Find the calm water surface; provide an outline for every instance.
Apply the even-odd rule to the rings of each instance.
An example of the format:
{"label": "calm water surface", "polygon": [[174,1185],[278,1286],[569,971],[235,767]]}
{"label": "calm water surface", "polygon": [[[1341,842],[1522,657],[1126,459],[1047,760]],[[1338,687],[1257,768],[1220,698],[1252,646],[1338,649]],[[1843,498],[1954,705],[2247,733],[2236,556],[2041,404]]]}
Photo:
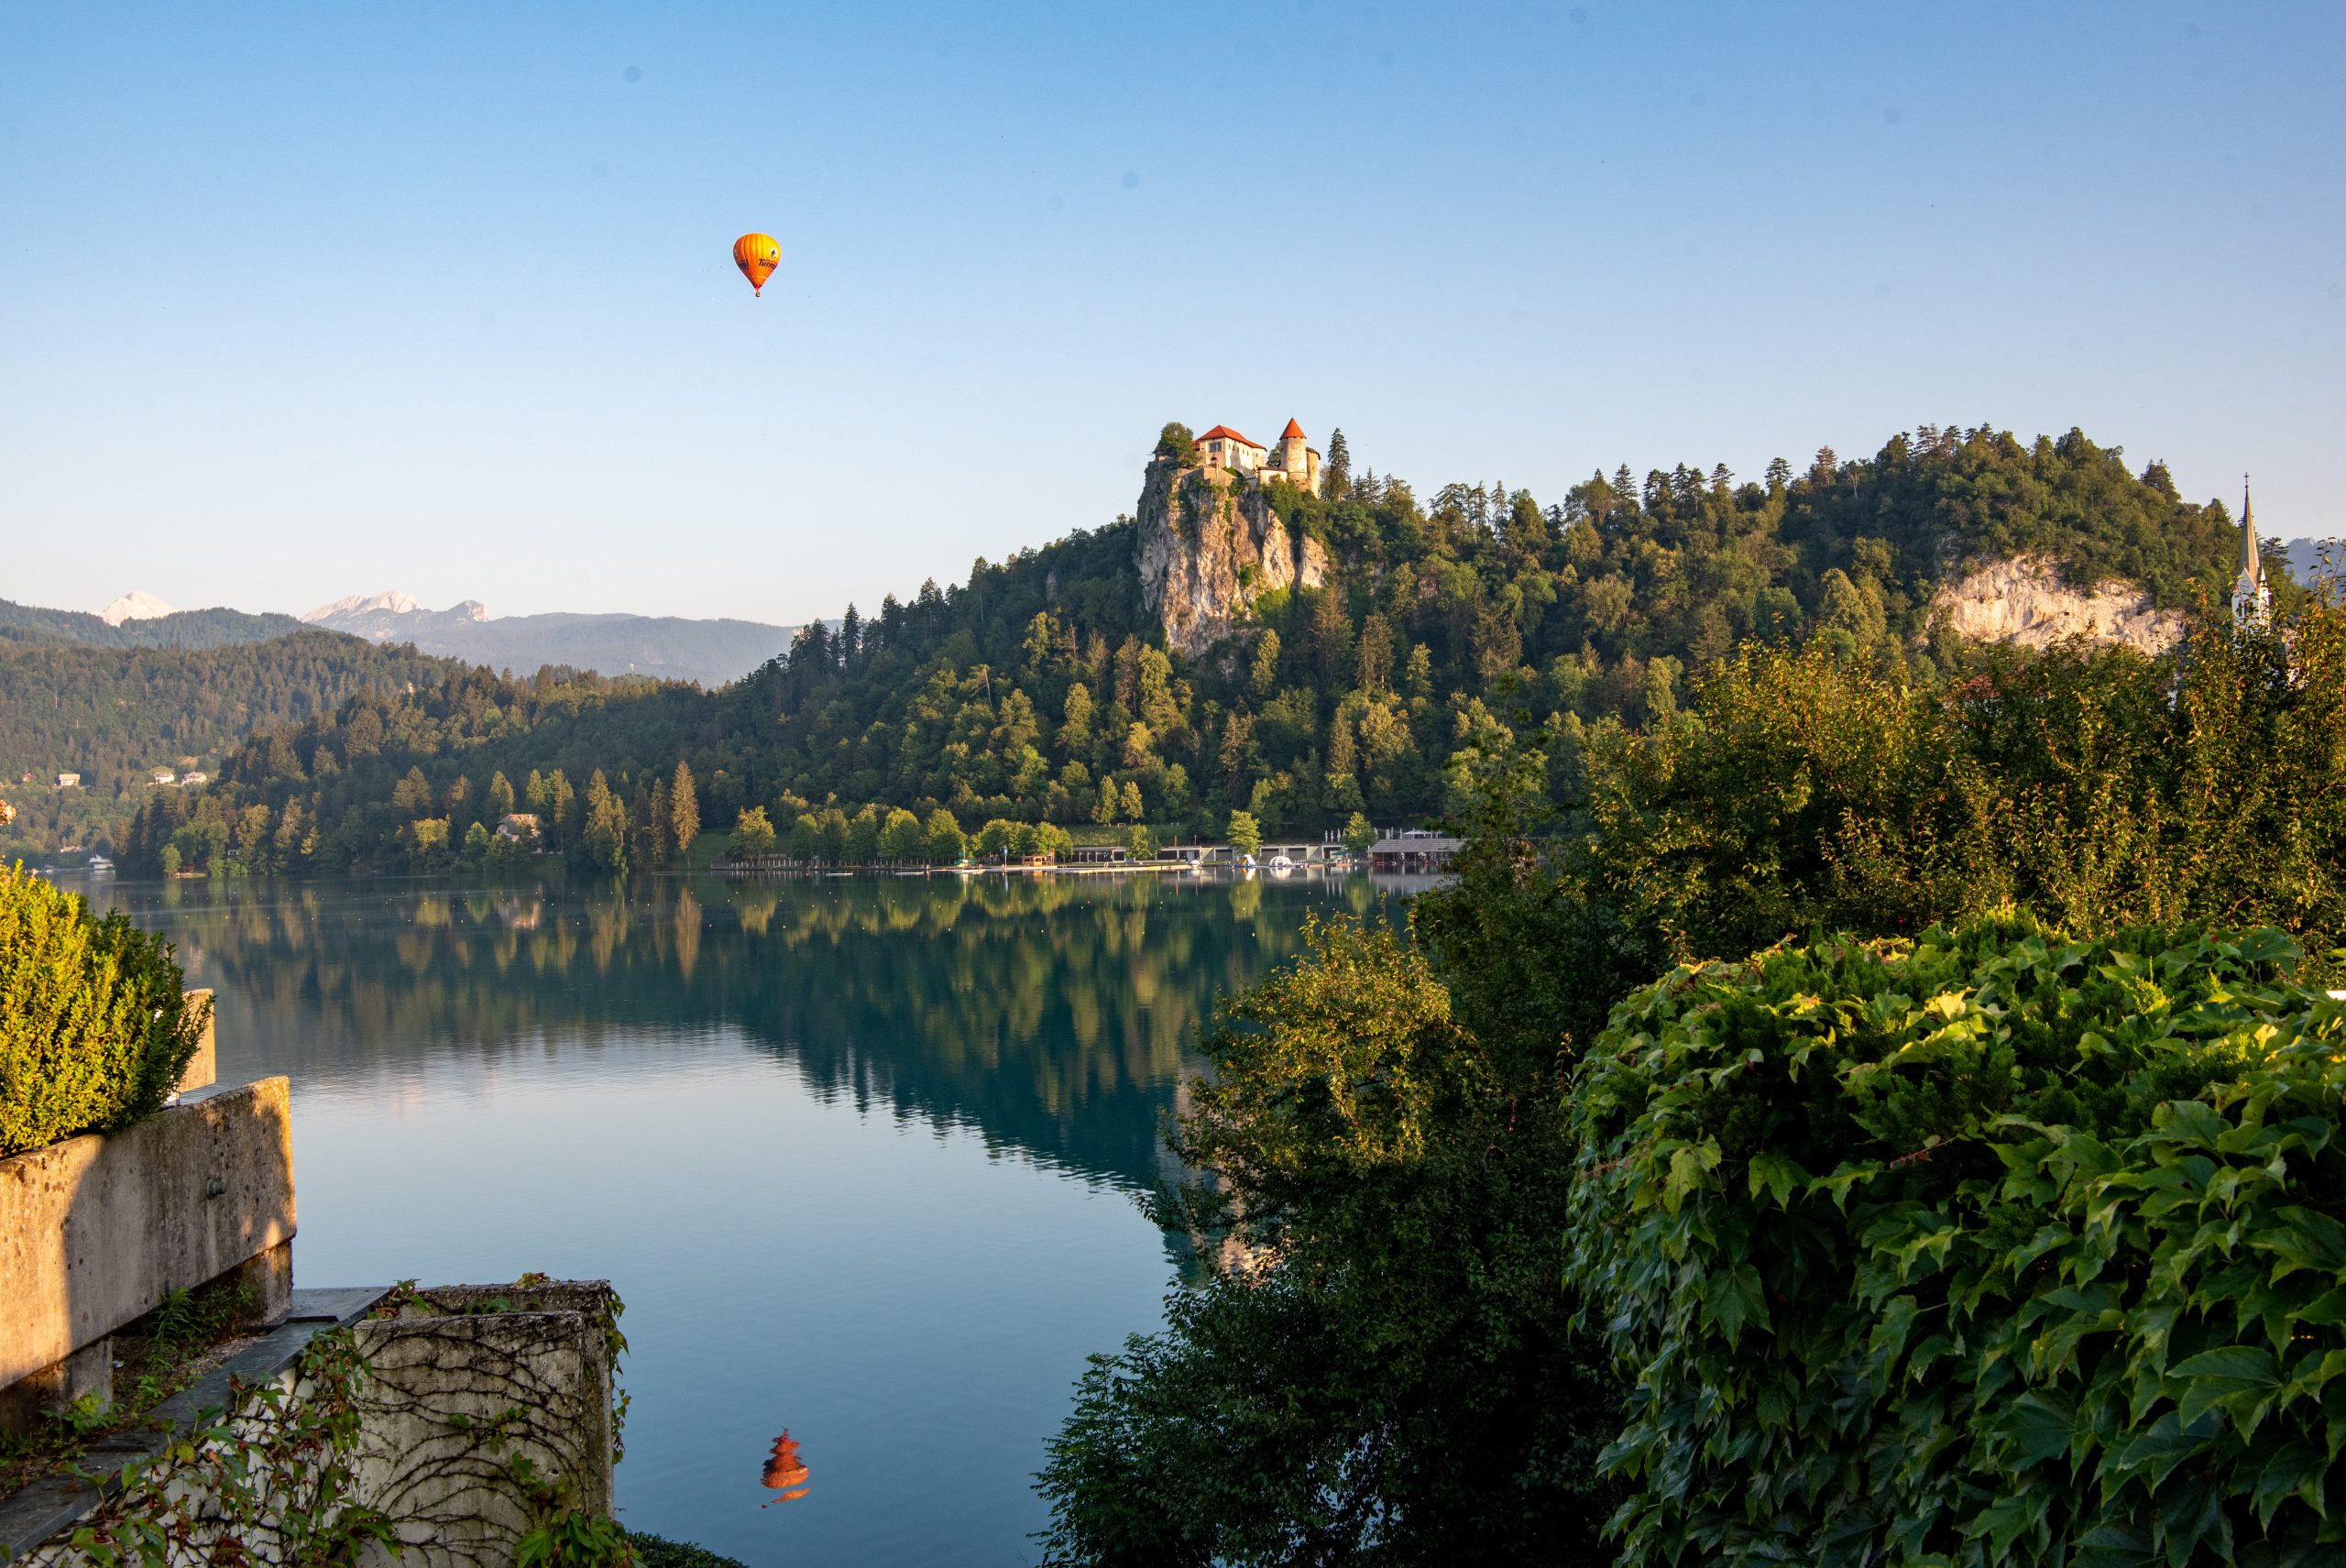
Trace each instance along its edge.
{"label": "calm water surface", "polygon": [[[760,1563],[1020,1563],[1045,1513],[1029,1487],[1087,1355],[1155,1325],[1178,1256],[1132,1201],[1160,1174],[1156,1129],[1213,1001],[1297,950],[1306,915],[1376,907],[1367,883],[935,879],[807,881],[733,888],[657,880],[619,891],[449,883],[99,884],[98,895],[175,938],[192,983],[216,987],[222,1080],[284,1072],[293,1079],[301,1285],[509,1280],[525,1270],[612,1280],[627,1303],[629,1418],[618,1495],[627,1522]],[[761,1483],[785,1427],[807,1473],[795,1499]]]}

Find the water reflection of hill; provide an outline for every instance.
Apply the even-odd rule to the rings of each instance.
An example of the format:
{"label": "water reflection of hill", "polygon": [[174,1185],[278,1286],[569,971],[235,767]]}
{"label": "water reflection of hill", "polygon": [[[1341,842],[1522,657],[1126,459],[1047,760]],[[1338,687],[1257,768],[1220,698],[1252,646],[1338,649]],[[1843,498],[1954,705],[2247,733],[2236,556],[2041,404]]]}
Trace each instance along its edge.
{"label": "water reflection of hill", "polygon": [[817,1093],[937,1123],[974,1126],[989,1140],[1124,1184],[1154,1179],[1157,1117],[1212,1002],[1296,950],[1307,912],[1368,908],[1375,897],[1365,884],[1196,883],[1156,879],[935,879],[803,881],[738,887],[651,880],[622,891],[389,883],[124,887],[119,898],[140,921],[172,932],[193,981],[219,986],[224,1055],[257,1048],[269,1069],[318,1080],[361,1072],[371,1078],[453,1051],[490,1061],[542,1053],[553,1039],[586,1051],[734,1028],[793,1064]]}

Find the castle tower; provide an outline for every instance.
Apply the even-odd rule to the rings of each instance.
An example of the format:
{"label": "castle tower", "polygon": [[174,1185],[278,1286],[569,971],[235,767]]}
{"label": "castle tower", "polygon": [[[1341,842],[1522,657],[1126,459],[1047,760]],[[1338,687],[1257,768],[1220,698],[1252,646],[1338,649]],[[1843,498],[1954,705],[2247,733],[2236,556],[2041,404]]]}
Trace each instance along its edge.
{"label": "castle tower", "polygon": [[2240,526],[2241,554],[2233,602],[2236,621],[2245,622],[2263,619],[2270,609],[2271,594],[2263,568],[2261,550],[2253,526],[2253,505],[2247,474],[2243,476],[2243,509]]}
{"label": "castle tower", "polygon": [[1298,422],[1291,418],[1288,422],[1277,443],[1275,466],[1288,479],[1316,497],[1320,492],[1320,454],[1309,447],[1307,439]]}

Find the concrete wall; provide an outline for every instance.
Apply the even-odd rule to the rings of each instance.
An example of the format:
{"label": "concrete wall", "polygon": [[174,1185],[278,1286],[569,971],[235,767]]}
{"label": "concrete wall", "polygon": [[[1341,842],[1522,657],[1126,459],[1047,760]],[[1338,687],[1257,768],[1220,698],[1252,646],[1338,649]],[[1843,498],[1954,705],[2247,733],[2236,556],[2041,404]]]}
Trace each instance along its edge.
{"label": "concrete wall", "polygon": [[214,993],[211,989],[195,989],[184,992],[190,1006],[201,1006],[204,1019],[196,1049],[182,1072],[177,1090],[181,1093],[209,1086],[216,1081],[216,1059]]}
{"label": "concrete wall", "polygon": [[289,1244],[296,1230],[288,1080],[278,1076],[182,1104],[115,1134],[85,1135],[0,1160],[0,1389],[49,1368],[148,1312],[172,1289],[194,1288],[267,1254],[285,1258],[286,1267],[261,1270],[264,1295],[290,1286]]}
{"label": "concrete wall", "polygon": [[[611,1512],[616,1438],[612,1424],[614,1349],[606,1327],[613,1297],[603,1282],[552,1282],[534,1286],[457,1286],[423,1290],[390,1316],[358,1325],[358,1344],[373,1370],[357,1398],[361,1435],[352,1468],[356,1493],[393,1519],[408,1568],[474,1568],[511,1563],[515,1545],[548,1502],[607,1517]],[[515,1462],[524,1457],[551,1492],[532,1498],[516,1478]]]}
{"label": "concrete wall", "polygon": [[[557,1508],[608,1516],[613,1494],[614,1298],[606,1281],[544,1281],[527,1284],[444,1287],[411,1293],[375,1289],[298,1292],[290,1318],[323,1312],[323,1321],[289,1322],[209,1378],[155,1411],[165,1430],[134,1437],[139,1464],[154,1454],[174,1496],[203,1498],[203,1486],[170,1458],[172,1443],[231,1402],[232,1374],[252,1387],[272,1380],[299,1402],[315,1393],[299,1376],[298,1360],[311,1335],[349,1322],[368,1369],[352,1393],[358,1434],[348,1462],[349,1500],[384,1511],[403,1548],[397,1556],[369,1544],[359,1560],[378,1568],[504,1568],[514,1562],[521,1537]],[[0,1560],[14,1543],[27,1568],[90,1568],[93,1555],[71,1545],[73,1530],[83,1526],[116,1531],[147,1513],[111,1491],[69,1496],[52,1477],[0,1504]],[[225,1561],[199,1522],[193,1538],[168,1549],[172,1564]],[[257,1401],[238,1410],[239,1425],[256,1437],[269,1420]],[[279,1561],[276,1540],[247,1538],[251,1562]],[[38,1523],[11,1541],[5,1531],[12,1511]]]}

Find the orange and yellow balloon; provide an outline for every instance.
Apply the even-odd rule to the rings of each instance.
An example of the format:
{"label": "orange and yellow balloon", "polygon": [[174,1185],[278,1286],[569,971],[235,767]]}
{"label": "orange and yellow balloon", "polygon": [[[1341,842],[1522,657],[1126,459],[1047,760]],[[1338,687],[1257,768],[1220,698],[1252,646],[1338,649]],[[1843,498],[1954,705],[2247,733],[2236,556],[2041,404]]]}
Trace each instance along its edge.
{"label": "orange and yellow balloon", "polygon": [[778,267],[782,253],[777,241],[770,236],[759,232],[742,235],[733,245],[733,258],[738,267],[753,287],[753,294],[762,295],[762,285]]}

